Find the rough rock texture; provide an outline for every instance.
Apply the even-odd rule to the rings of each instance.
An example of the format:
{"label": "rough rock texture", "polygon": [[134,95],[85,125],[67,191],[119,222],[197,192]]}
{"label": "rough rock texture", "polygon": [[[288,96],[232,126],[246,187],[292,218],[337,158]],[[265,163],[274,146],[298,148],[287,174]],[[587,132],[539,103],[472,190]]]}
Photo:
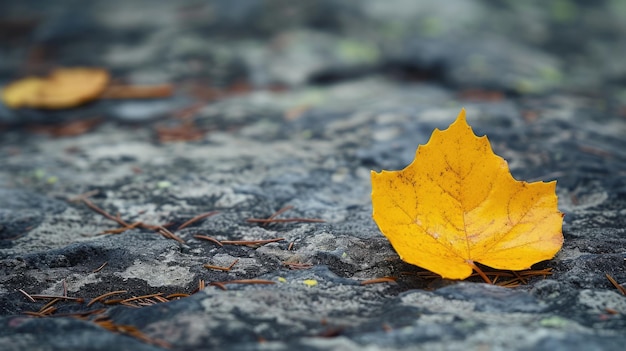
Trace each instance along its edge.
{"label": "rough rock texture", "polygon": [[[198,2],[142,1],[47,2],[27,1],[1,5],[0,64],[0,82],[57,65],[99,65],[109,68],[116,77],[137,83],[175,83],[175,97],[155,100],[103,100],[68,111],[0,110],[0,345],[7,350],[121,349],[346,350],[621,350],[626,342],[626,300],[604,275],[626,283],[626,136],[623,46],[626,11],[621,0],[590,4],[562,0],[549,7],[538,1],[497,3],[488,1],[418,2],[405,0],[348,2],[331,0],[302,3],[251,0]],[[468,120],[478,134],[488,134],[495,152],[507,160],[515,177],[529,181],[558,179],[559,209],[565,213],[564,247],[553,260],[536,264],[534,270],[552,268],[552,275],[531,277],[515,289],[489,285],[474,277],[465,282],[445,281],[401,261],[371,219],[370,170],[404,168],[413,158],[417,145],[425,143],[434,128],[446,128],[463,106],[468,110]],[[97,235],[120,226],[91,209],[76,196],[89,192],[92,203],[127,222],[166,226],[184,242],[169,239],[144,225],[117,234]],[[19,289],[29,294],[68,295],[85,301],[57,301],[49,317],[37,318],[23,313],[38,311],[51,299],[29,300]],[[267,218],[286,205],[294,207],[277,218],[321,219],[325,222],[250,223],[249,218]],[[163,141],[163,131],[190,125],[201,137],[174,142]],[[285,239],[261,245],[221,245],[193,236],[203,234],[221,241]],[[95,120],[89,132],[68,136],[68,125]],[[161,294],[126,306],[112,300],[157,293]],[[220,212],[177,231],[183,222],[208,211]],[[360,281],[388,276],[397,278],[396,283],[361,285]],[[243,279],[260,279],[274,284],[248,284],[207,285]],[[124,291],[87,306],[91,299],[111,291]],[[194,293],[186,298],[167,297],[177,293]],[[208,287],[195,293],[201,279]],[[226,267],[234,263],[228,271],[203,266]]]}

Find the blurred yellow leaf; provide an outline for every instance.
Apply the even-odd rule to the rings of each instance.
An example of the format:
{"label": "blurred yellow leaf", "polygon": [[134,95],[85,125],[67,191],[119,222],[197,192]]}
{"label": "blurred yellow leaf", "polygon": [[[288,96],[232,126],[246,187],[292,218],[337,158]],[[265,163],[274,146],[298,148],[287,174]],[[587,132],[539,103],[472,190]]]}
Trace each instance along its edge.
{"label": "blurred yellow leaf", "polygon": [[73,107],[97,98],[102,92],[108,83],[109,75],[106,70],[91,68],[62,68],[54,70],[47,78],[29,77],[14,82],[3,89],[1,97],[3,102],[8,106],[12,108],[26,107],[50,109],[59,109]]}
{"label": "blurred yellow leaf", "polygon": [[436,129],[427,144],[418,146],[414,162],[401,171],[372,172],[372,193],[373,217],[381,230],[404,261],[424,268],[450,279],[464,279],[470,276],[477,262],[496,269],[519,270],[530,268],[532,264],[554,257],[563,244],[562,225],[562,213],[557,209],[556,181],[529,183],[515,180],[510,173],[506,161],[494,154],[486,136],[477,137],[467,123],[463,109],[456,120],[444,132]]}
{"label": "blurred yellow leaf", "polygon": [[33,77],[27,77],[11,84],[5,88],[2,92],[2,99],[5,104],[10,107],[15,108],[27,105],[26,100],[26,96],[31,95],[38,91],[42,83],[42,79]]}

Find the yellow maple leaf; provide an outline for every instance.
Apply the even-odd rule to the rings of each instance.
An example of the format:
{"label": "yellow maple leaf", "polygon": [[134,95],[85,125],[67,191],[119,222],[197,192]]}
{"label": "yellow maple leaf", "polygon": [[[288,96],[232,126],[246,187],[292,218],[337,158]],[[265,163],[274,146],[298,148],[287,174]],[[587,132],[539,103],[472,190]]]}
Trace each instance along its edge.
{"label": "yellow maple leaf", "polygon": [[387,237],[402,260],[429,270],[449,279],[464,279],[470,276],[477,262],[496,269],[519,270],[530,268],[532,264],[552,258],[562,246],[562,213],[557,209],[556,181],[527,183],[513,178],[504,159],[494,154],[486,136],[477,137],[467,123],[464,108],[446,131],[436,129],[427,144],[418,146],[414,162],[401,171],[372,172],[372,193],[373,217],[383,234]]}
{"label": "yellow maple leaf", "polygon": [[103,69],[89,68],[60,68],[55,70],[46,78],[34,77],[28,77],[14,82],[4,88],[0,97],[5,104],[12,108],[26,107],[52,109],[59,109],[73,107],[97,98],[103,92],[109,81],[109,73]]}

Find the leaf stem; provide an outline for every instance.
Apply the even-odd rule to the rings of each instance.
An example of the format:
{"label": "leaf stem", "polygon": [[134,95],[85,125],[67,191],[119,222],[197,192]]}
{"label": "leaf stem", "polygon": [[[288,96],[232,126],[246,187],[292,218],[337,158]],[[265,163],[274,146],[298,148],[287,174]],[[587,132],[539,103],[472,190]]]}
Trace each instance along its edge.
{"label": "leaf stem", "polygon": [[485,282],[489,284],[493,284],[492,282],[487,276],[473,261],[469,260],[467,262],[473,269],[473,270],[477,272]]}

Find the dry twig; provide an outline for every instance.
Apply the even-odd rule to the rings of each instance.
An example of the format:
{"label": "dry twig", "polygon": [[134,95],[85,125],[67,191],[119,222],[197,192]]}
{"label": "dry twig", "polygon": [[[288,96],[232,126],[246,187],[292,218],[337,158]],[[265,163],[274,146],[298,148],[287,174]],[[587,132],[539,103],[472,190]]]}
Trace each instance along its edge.
{"label": "dry twig", "polygon": [[85,196],[78,196],[77,199],[84,202],[89,208],[107,218],[121,225],[123,227],[118,229],[110,230],[106,231],[100,234],[118,234],[127,230],[136,228],[140,228],[147,229],[155,231],[168,239],[172,239],[177,241],[181,243],[186,243],[182,239],[174,234],[162,225],[152,225],[146,224],[142,222],[137,222],[129,224],[122,219],[118,216],[113,216],[97,206],[92,202]]}
{"label": "dry twig", "polygon": [[612,276],[607,273],[605,273],[606,278],[610,281],[610,282],[622,295],[626,295],[626,288],[620,285]]}
{"label": "dry twig", "polygon": [[105,261],[104,263],[93,271],[92,272],[92,273],[96,273],[101,271],[101,270],[109,263]]}
{"label": "dry twig", "polygon": [[382,277],[380,278],[376,278],[368,280],[362,281],[359,283],[362,285],[376,284],[383,283],[389,283],[396,284],[396,282],[397,278],[393,277]]}
{"label": "dry twig", "polygon": [[198,221],[217,214],[220,212],[218,211],[212,211],[210,212],[204,213],[196,216],[185,222],[179,226],[177,230],[180,230]]}
{"label": "dry twig", "polygon": [[224,271],[230,271],[230,270],[239,260],[237,257],[229,266],[223,267],[225,266],[220,266],[205,264],[204,267],[208,269],[212,269]]}
{"label": "dry twig", "polygon": [[277,242],[285,240],[285,238],[273,238],[275,239],[257,240],[223,240],[220,242],[224,245],[237,245],[254,246],[258,246],[270,243]]}
{"label": "dry twig", "polygon": [[260,223],[263,225],[267,225],[271,223],[283,223],[298,222],[313,223],[317,223],[326,222],[322,219],[308,218],[299,218],[277,219],[276,217],[281,214],[289,210],[293,209],[293,206],[287,206],[280,209],[273,214],[267,218],[263,219],[257,218],[251,218],[247,219],[247,222],[252,223]]}
{"label": "dry twig", "polygon": [[218,240],[212,237],[207,236],[203,235],[194,235],[193,237],[198,239],[210,241],[215,243],[220,246],[223,246],[223,244]]}
{"label": "dry twig", "polygon": [[127,291],[125,290],[120,290],[118,291],[114,291],[103,294],[97,297],[92,299],[87,305],[88,307],[99,301],[100,301],[106,298],[114,295],[119,294],[127,293]]}
{"label": "dry twig", "polygon": [[295,270],[308,269],[314,266],[313,265],[313,264],[308,263],[288,262],[282,262],[283,265],[291,269]]}

